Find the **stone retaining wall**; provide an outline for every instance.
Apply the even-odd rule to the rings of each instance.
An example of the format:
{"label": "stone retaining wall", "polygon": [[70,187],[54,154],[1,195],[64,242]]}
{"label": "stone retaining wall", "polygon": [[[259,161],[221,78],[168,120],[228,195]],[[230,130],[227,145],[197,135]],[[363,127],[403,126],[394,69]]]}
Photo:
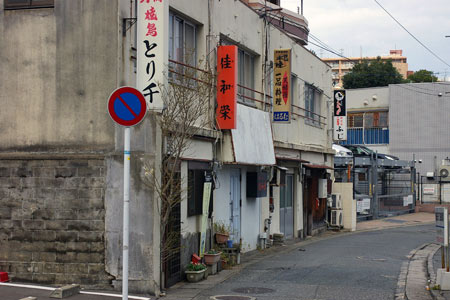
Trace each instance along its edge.
{"label": "stone retaining wall", "polygon": [[83,285],[108,286],[113,278],[105,272],[105,207],[104,203],[106,170],[104,157],[100,156],[95,158],[63,158],[53,159],[49,157],[42,159],[0,159],[0,270],[8,272],[12,281],[51,284],[78,283]]}

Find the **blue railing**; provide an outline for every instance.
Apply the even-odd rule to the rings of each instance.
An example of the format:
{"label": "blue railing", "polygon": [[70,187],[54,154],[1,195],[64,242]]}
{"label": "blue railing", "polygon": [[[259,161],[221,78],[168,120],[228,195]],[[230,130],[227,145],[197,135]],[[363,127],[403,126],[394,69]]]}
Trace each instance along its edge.
{"label": "blue railing", "polygon": [[367,129],[359,128],[347,128],[347,140],[340,143],[344,145],[347,144],[389,144],[389,128],[371,128]]}

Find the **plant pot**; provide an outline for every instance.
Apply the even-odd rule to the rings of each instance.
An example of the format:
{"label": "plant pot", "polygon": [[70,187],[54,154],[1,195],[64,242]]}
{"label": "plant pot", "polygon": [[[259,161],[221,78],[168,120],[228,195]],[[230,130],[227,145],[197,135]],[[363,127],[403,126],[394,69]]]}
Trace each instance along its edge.
{"label": "plant pot", "polygon": [[229,248],[233,248],[233,241],[231,240],[227,240],[227,247]]}
{"label": "plant pot", "polygon": [[227,261],[223,260],[221,260],[221,268],[222,270],[227,269],[228,264]]}
{"label": "plant pot", "polygon": [[220,257],[221,253],[211,254],[209,254],[205,253],[204,256],[205,260],[205,264],[210,265],[212,265],[216,263],[220,260]]}
{"label": "plant pot", "polygon": [[215,235],[216,239],[216,243],[219,244],[225,244],[227,242],[229,235],[230,234],[216,233]]}
{"label": "plant pot", "polygon": [[202,269],[204,270],[196,271],[185,271],[186,277],[188,282],[196,282],[201,281],[204,277],[205,276],[204,274],[206,270],[207,269]]}

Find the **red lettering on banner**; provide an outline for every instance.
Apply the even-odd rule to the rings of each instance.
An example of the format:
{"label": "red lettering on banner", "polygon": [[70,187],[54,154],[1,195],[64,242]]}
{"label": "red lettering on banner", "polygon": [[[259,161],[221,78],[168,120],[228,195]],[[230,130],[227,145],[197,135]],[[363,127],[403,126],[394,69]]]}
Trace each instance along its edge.
{"label": "red lettering on banner", "polygon": [[217,61],[218,63],[217,68],[218,72],[217,85],[217,101],[216,118],[219,129],[236,129],[237,97],[237,46],[218,46]]}

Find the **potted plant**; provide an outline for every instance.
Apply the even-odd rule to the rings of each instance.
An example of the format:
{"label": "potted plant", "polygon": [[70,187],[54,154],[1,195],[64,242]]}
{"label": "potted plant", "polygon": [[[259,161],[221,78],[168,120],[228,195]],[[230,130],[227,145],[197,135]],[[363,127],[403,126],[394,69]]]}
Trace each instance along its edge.
{"label": "potted plant", "polygon": [[192,263],[192,262],[187,265],[185,273],[186,275],[187,280],[190,282],[197,282],[203,279],[204,278],[204,274],[206,270],[206,266],[204,264],[198,263]]}
{"label": "potted plant", "polygon": [[225,244],[227,241],[229,236],[229,232],[228,228],[224,223],[220,222],[215,222],[214,225],[214,230],[216,239],[216,243],[221,244]]}
{"label": "potted plant", "polygon": [[224,270],[222,269],[226,269],[228,268],[229,258],[225,253],[222,253],[221,256],[220,261],[221,259],[221,269]]}
{"label": "potted plant", "polygon": [[205,264],[210,265],[212,265],[218,262],[220,259],[221,252],[219,252],[214,249],[210,249],[207,253],[204,254],[205,262]]}

